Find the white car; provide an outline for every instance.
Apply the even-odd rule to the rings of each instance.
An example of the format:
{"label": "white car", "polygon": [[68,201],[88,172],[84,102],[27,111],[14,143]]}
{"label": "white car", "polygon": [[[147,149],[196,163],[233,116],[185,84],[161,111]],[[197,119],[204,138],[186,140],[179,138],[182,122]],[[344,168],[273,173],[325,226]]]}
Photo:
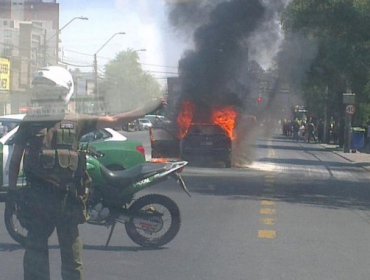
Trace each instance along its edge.
{"label": "white car", "polygon": [[[145,161],[145,151],[141,143],[137,141],[129,140],[125,136],[111,128],[104,128],[86,134],[80,139],[80,143],[91,143],[98,150],[103,152],[104,156],[99,160],[108,168],[117,170],[129,168]],[[13,150],[13,140],[19,124],[24,118],[25,114],[12,115],[0,116],[0,125],[6,125],[14,128],[3,135],[0,139],[0,178],[1,188],[8,186],[9,164],[11,154]],[[18,185],[24,185],[24,178],[21,173],[18,181]]]}
{"label": "white car", "polygon": [[145,118],[140,118],[142,119],[138,119],[138,124],[139,130],[149,130],[152,126],[152,124],[150,120]]}
{"label": "white car", "polygon": [[148,119],[152,124],[152,128],[164,127],[165,126],[170,124],[172,122],[164,116],[158,115],[145,115],[145,119]]}

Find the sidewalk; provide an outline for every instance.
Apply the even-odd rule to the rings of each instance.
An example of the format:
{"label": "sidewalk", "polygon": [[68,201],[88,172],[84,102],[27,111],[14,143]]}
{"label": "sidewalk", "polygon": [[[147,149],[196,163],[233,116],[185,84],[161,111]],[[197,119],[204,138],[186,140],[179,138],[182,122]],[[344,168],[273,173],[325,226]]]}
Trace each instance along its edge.
{"label": "sidewalk", "polygon": [[345,153],[343,152],[343,148],[341,148],[337,145],[327,144],[319,144],[326,150],[328,150],[332,152],[350,162],[357,164],[370,171],[370,154],[365,152],[357,151],[355,153],[349,152],[350,153]]}

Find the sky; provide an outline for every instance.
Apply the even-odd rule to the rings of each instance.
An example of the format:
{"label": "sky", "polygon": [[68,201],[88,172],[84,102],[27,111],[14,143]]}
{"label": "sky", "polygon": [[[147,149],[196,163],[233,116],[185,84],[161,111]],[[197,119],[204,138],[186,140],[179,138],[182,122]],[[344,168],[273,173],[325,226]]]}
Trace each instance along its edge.
{"label": "sky", "polygon": [[[125,32],[125,35],[116,35],[98,54],[98,65],[99,71],[103,70],[106,63],[121,51],[128,49],[138,50],[143,49],[147,50],[138,52],[143,68],[148,71],[152,71],[153,75],[161,79],[177,71],[176,67],[182,54],[189,44],[185,38],[178,36],[174,29],[168,24],[165,0],[85,0],[81,1],[69,0],[59,0],[60,10],[60,16],[61,40],[62,56],[63,60],[75,65],[93,65],[93,56],[112,35],[117,32]],[[75,20],[63,28],[70,20],[78,16],[88,17],[88,20]],[[85,67],[80,69],[90,69]]]}

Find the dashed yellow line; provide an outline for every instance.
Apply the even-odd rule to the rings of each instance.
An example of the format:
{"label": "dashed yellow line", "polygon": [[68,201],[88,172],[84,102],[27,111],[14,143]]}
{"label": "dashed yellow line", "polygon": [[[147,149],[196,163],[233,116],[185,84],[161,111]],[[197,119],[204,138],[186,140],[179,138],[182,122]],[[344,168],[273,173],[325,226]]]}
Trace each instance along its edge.
{"label": "dashed yellow line", "polygon": [[274,230],[259,230],[258,233],[258,238],[263,239],[276,239],[277,235],[276,231]]}
{"label": "dashed yellow line", "polygon": [[262,200],[261,203],[262,206],[275,206],[275,202],[270,200]]}
{"label": "dashed yellow line", "polygon": [[[258,230],[258,235],[257,235],[259,239],[268,239],[273,240],[277,238],[277,232],[273,228],[276,222],[276,203],[272,200],[264,199],[260,201],[261,207],[259,211],[261,218],[260,222],[262,229]],[[264,193],[271,194],[275,192],[275,185],[276,179],[274,174],[266,174],[264,181]],[[275,157],[276,155],[275,151],[271,148],[268,153],[269,157]]]}
{"label": "dashed yellow line", "polygon": [[260,214],[263,215],[275,215],[276,213],[276,209],[270,208],[261,208],[260,210]]}
{"label": "dashed yellow line", "polygon": [[275,219],[273,218],[263,218],[262,220],[261,218],[261,222],[265,225],[267,225],[271,226],[275,224]]}

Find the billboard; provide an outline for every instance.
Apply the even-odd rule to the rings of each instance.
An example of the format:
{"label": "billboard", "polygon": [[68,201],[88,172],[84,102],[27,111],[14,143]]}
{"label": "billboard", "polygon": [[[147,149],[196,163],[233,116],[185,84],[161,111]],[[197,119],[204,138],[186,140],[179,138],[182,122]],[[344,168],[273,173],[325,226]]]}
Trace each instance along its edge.
{"label": "billboard", "polygon": [[4,58],[0,58],[0,91],[9,91],[10,89],[10,60]]}

